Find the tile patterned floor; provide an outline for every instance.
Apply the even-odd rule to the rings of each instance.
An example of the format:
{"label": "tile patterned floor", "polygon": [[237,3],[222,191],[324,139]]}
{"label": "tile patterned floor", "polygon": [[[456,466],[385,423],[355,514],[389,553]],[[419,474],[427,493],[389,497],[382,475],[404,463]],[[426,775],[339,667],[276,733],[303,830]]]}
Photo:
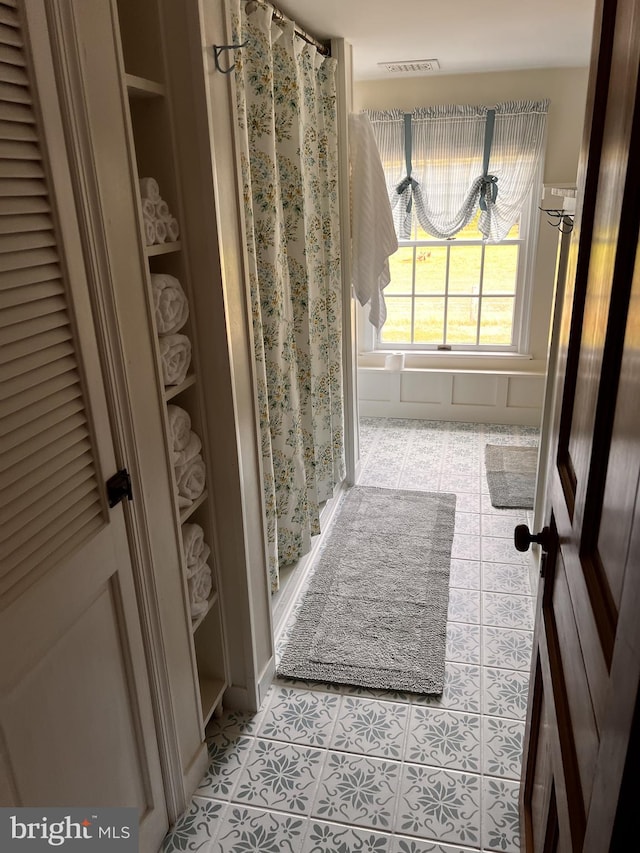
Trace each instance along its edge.
{"label": "tile patterned floor", "polygon": [[[513,525],[526,520],[524,512],[496,510],[490,504],[483,463],[485,443],[537,444],[537,430],[531,428],[402,420],[364,419],[361,426],[363,468],[360,483],[391,488],[455,491],[458,497],[451,573],[445,685],[441,698],[300,682],[275,680],[261,710],[253,717],[228,711],[212,725],[209,747],[211,764],[188,810],[165,841],[163,850],[226,853],[459,853],[478,851],[518,853],[518,791],[532,639],[533,615],[526,557],[515,551],[511,543]],[[289,632],[286,627],[277,647],[282,650]]]}

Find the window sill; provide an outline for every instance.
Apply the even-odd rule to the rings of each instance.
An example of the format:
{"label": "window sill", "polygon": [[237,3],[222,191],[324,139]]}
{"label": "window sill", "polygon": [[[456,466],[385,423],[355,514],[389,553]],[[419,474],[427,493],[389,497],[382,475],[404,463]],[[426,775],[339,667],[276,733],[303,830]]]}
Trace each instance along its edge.
{"label": "window sill", "polygon": [[[532,355],[509,352],[479,352],[409,351],[404,350],[404,370],[415,370],[481,372],[493,372],[544,373],[546,369],[545,361],[534,359]],[[385,370],[385,358],[392,352],[403,352],[399,350],[376,350],[361,352],[358,357],[358,368]]]}

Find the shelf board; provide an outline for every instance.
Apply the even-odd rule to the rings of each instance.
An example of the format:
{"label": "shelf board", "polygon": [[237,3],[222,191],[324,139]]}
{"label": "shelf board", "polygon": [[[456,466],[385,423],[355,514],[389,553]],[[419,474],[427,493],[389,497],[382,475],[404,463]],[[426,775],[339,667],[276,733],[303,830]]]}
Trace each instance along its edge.
{"label": "shelf board", "polygon": [[208,601],[207,606],[207,610],[200,616],[196,620],[192,622],[192,632],[194,633],[203,622],[211,611],[213,607],[217,602],[219,597],[217,589],[213,593]]}
{"label": "shelf board", "polygon": [[195,374],[190,374],[181,384],[174,386],[165,386],[164,398],[167,402],[189,388],[195,385],[196,379]]}
{"label": "shelf board", "polygon": [[216,679],[205,676],[199,676],[199,681],[201,704],[203,719],[203,726],[206,727],[214,712],[221,700],[226,686],[225,682],[221,679]]}
{"label": "shelf board", "polygon": [[176,241],[146,246],[145,250],[147,257],[177,252],[181,250],[181,241]]}
{"label": "shelf board", "polygon": [[130,74],[125,74],[125,81],[128,93],[133,98],[144,98],[163,97],[166,93],[165,86],[152,80],[134,75]]}
{"label": "shelf board", "polygon": [[201,496],[193,502],[193,504],[188,507],[186,507],[180,511],[180,522],[183,523],[205,502],[208,496],[207,490],[205,489]]}

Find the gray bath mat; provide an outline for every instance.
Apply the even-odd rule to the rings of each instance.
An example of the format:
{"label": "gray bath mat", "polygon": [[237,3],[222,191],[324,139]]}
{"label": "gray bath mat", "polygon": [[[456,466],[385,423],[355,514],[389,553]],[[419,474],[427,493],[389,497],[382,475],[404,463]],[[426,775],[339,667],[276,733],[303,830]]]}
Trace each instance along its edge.
{"label": "gray bath mat", "polygon": [[499,508],[515,508],[532,509],[534,502],[538,451],[536,447],[520,446],[507,446],[486,444],[485,459],[488,485],[492,506]]}
{"label": "gray bath mat", "polygon": [[455,517],[456,495],[364,487],[351,488],[311,579],[289,641],[277,670],[279,676],[400,691],[439,694],[443,688],[450,563]]}

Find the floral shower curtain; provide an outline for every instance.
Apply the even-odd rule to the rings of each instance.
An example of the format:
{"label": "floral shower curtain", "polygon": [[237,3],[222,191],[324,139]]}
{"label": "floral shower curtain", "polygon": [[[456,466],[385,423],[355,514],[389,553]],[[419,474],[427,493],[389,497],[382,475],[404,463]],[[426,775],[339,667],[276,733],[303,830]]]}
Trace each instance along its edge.
{"label": "floral shower curtain", "polygon": [[293,23],[275,23],[271,7],[259,4],[247,15],[244,0],[235,0],[233,17],[234,41],[248,44],[236,53],[236,90],[256,368],[271,583],[274,592],[279,586],[279,567],[296,561],[310,549],[311,536],[319,533],[319,505],[333,496],[333,489],[345,476],[342,377],[341,271],[339,241],[335,60],[322,57],[314,48],[295,36]]}

